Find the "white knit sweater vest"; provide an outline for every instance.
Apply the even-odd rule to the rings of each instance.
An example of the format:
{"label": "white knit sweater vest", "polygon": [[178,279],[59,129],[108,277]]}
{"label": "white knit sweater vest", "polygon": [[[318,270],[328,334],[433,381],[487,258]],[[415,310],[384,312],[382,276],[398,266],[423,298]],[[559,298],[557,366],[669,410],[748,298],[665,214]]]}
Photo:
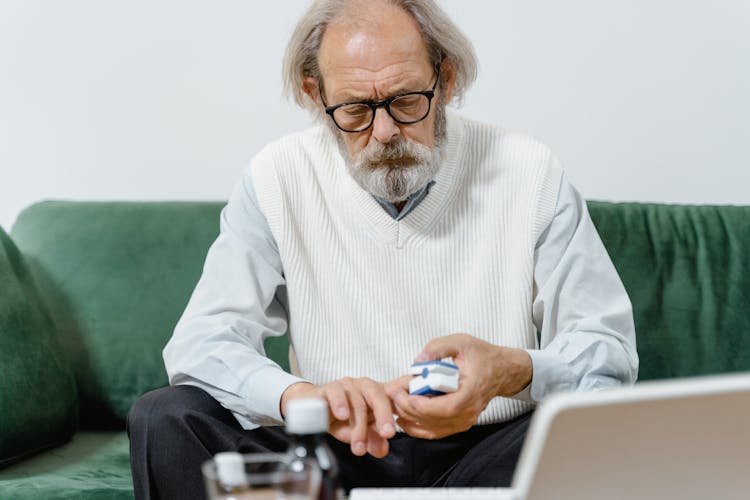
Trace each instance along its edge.
{"label": "white knit sweater vest", "polygon": [[[301,376],[318,385],[346,376],[388,381],[406,373],[415,356],[430,339],[454,333],[467,333],[498,345],[537,348],[536,332],[532,322],[534,247],[553,215],[562,171],[546,147],[534,139],[449,114],[443,164],[427,197],[402,221],[394,221],[379,204],[350,177],[331,133],[324,125],[282,139],[268,146],[255,158],[250,168],[261,209],[267,218],[281,256],[287,288],[290,338],[297,356]],[[527,411],[531,406],[516,399],[494,398],[479,418],[478,424],[505,421]]]}

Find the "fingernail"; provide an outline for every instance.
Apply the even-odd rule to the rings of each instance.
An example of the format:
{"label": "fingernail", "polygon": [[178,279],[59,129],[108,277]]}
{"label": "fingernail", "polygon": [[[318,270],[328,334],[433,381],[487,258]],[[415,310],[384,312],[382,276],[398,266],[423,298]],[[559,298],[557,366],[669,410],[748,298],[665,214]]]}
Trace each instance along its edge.
{"label": "fingernail", "polygon": [[381,432],[384,434],[390,434],[396,431],[392,423],[386,423],[381,426]]}
{"label": "fingernail", "polygon": [[429,361],[430,360],[428,356],[424,352],[420,352],[415,358],[414,361],[418,363],[421,362]]}
{"label": "fingernail", "polygon": [[339,419],[344,419],[348,418],[348,410],[346,406],[337,406],[334,410],[335,416]]}
{"label": "fingernail", "polygon": [[360,455],[364,454],[366,450],[365,445],[364,443],[360,441],[361,442],[356,442],[354,445],[354,452],[355,454]]}

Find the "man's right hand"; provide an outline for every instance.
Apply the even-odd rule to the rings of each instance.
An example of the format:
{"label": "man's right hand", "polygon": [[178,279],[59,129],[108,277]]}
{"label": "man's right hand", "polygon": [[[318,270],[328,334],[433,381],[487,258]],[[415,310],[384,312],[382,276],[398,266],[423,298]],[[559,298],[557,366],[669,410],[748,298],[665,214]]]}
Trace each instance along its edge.
{"label": "man's right hand", "polygon": [[296,383],[288,387],[281,396],[281,412],[283,417],[286,403],[290,400],[305,397],[321,397],[327,400],[331,416],[329,433],[339,440],[350,444],[353,455],[361,456],[368,453],[378,458],[386,456],[389,450],[388,440],[395,435],[394,409],[383,385],[369,378],[354,378],[346,377],[321,386],[303,382]]}

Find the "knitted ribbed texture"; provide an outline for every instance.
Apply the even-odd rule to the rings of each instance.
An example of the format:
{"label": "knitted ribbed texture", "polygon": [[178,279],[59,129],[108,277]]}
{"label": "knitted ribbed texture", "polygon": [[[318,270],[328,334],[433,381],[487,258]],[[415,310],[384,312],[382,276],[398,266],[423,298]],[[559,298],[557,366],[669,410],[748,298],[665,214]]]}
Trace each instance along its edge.
{"label": "knitted ribbed texture", "polygon": [[[428,196],[405,218],[397,222],[349,176],[330,131],[323,126],[279,140],[262,151],[249,167],[261,206],[278,244],[287,283],[290,337],[298,359],[301,375],[318,385],[345,376],[366,376],[382,382],[405,374],[414,357],[430,339],[453,333],[467,333],[499,345],[533,348],[538,346],[532,320],[533,256],[536,240],[552,219],[562,171],[546,147],[531,138],[449,114],[445,159]],[[496,397],[481,415],[480,424],[507,420],[530,409],[528,403]]]}

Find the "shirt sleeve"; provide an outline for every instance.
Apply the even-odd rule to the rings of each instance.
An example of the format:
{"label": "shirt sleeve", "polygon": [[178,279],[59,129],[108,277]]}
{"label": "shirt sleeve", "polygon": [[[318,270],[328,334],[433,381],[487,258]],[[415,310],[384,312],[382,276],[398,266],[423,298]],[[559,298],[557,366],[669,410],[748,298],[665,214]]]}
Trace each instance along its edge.
{"label": "shirt sleeve", "polygon": [[282,336],[287,330],[286,310],[278,297],[285,284],[279,252],[267,221],[258,206],[255,190],[248,170],[235,188],[220,216],[220,234],[208,251],[202,275],[174,332],[163,352],[165,365],[171,385],[186,384],[201,387],[232,413],[246,430],[263,425],[276,425],[282,422],[279,406],[280,398],[286,388],[302,379],[289,374],[265,355],[263,340],[270,336]]}
{"label": "shirt sleeve", "polygon": [[514,397],[538,402],[553,392],[583,390],[599,390],[615,386],[634,383],[637,377],[638,360],[631,302],[589,215],[585,201],[563,175],[554,217],[547,229],[540,237],[535,250],[533,320],[539,334],[539,349],[527,349],[533,364],[533,373],[531,385]]}

